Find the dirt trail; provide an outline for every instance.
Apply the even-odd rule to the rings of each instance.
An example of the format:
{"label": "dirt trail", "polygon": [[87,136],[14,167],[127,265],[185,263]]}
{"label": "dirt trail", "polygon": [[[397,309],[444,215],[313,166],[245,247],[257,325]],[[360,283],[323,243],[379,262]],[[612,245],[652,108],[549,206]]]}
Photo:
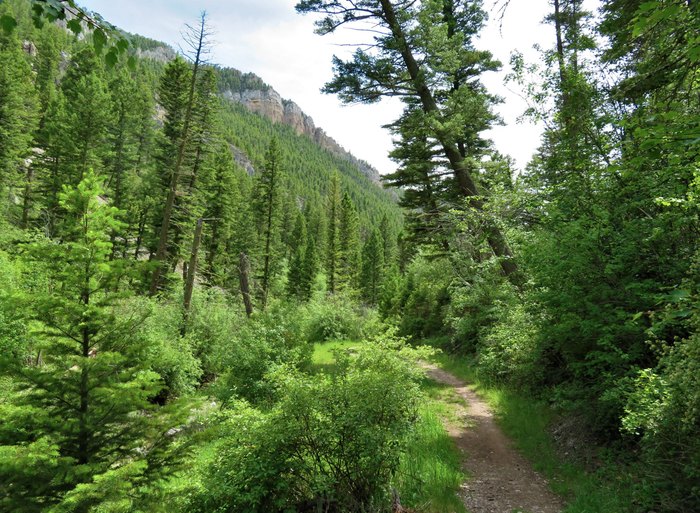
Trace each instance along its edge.
{"label": "dirt trail", "polygon": [[461,422],[457,425],[448,426],[449,432],[464,455],[463,467],[470,477],[462,486],[460,494],[469,513],[560,513],[563,507],[562,500],[550,490],[545,479],[533,470],[532,466],[518,452],[496,424],[492,413],[484,402],[459,379],[447,372],[433,365],[426,365],[427,373],[435,381],[453,387],[457,395],[466,401],[468,405],[465,422]]}

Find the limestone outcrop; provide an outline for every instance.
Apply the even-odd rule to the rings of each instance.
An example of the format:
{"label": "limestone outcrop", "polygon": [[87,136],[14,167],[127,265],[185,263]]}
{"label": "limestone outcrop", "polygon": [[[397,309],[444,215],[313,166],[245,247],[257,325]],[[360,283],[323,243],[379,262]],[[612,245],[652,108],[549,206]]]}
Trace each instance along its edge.
{"label": "limestone outcrop", "polygon": [[379,183],[379,172],[365,161],[358,159],[340,145],[321,128],[316,126],[312,118],[303,112],[299,106],[292,101],[283,99],[279,93],[271,87],[267,86],[259,89],[246,89],[240,91],[224,90],[221,95],[228,100],[243,104],[248,110],[263,116],[276,123],[282,123],[292,127],[297,134],[306,136],[315,141],[318,145],[337,156],[351,162],[364,174],[374,182]]}

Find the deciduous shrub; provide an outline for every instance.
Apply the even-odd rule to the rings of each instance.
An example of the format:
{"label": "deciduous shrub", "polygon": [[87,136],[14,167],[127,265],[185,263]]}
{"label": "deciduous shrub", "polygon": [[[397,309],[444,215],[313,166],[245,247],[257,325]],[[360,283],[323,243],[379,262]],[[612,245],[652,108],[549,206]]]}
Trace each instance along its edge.
{"label": "deciduous shrub", "polygon": [[478,363],[480,375],[488,381],[510,385],[520,388],[532,387],[538,383],[540,371],[537,364],[539,354],[537,342],[538,327],[533,316],[522,303],[517,302],[510,304],[497,302],[494,306],[502,313],[502,317],[485,333],[479,347],[478,354]]}
{"label": "deciduous shrub", "polygon": [[301,368],[309,364],[313,348],[303,337],[302,320],[293,305],[276,304],[267,311],[259,314],[242,325],[238,331],[230,334],[225,349],[222,353],[225,370],[216,387],[219,398],[225,402],[237,397],[256,403],[271,398],[272,388],[270,382],[263,378],[276,367],[282,365],[292,368]]}
{"label": "deciduous shrub", "polygon": [[384,338],[363,346],[354,354],[339,355],[337,374],[308,376],[283,366],[268,377],[278,401],[267,413],[256,410],[244,403],[235,403],[223,415],[221,432],[227,434],[218,448],[216,461],[203,471],[203,493],[194,500],[193,511],[235,512],[240,511],[268,513],[295,511],[360,512],[384,511],[390,499],[389,486],[397,467],[409,433],[417,418],[419,372],[414,360],[423,353],[406,347],[401,343]]}
{"label": "deciduous shrub", "polygon": [[362,337],[365,319],[359,310],[358,306],[349,299],[340,294],[336,294],[320,301],[309,304],[307,309],[305,330],[306,338],[311,342],[322,342],[330,340],[357,340]]}
{"label": "deciduous shrub", "polygon": [[678,341],[661,360],[657,369],[645,369],[640,371],[634,384],[634,391],[630,394],[622,421],[623,430],[641,438],[643,471],[655,492],[647,498],[654,503],[653,507],[665,511],[683,512],[700,511],[700,336],[694,335],[687,339]]}

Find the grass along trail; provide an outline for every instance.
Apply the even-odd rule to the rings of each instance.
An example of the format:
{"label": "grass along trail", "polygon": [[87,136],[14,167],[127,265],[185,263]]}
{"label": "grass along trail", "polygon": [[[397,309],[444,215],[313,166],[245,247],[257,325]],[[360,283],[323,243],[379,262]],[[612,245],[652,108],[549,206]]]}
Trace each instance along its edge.
{"label": "grass along trail", "polygon": [[546,480],[535,471],[530,464],[515,448],[496,423],[492,413],[484,401],[468,388],[464,382],[446,371],[432,364],[426,364],[428,376],[438,383],[452,387],[456,395],[465,401],[467,405],[462,421],[448,423],[448,431],[460,450],[464,454],[463,467],[470,477],[461,487],[460,495],[469,513],[560,513],[564,507],[561,499],[550,490]]}

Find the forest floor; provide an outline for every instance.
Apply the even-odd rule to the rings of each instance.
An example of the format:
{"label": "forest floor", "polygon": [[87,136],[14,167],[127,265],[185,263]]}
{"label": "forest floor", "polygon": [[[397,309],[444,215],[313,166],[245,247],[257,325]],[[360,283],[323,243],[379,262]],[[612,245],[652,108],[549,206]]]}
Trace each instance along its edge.
{"label": "forest floor", "polygon": [[457,417],[458,421],[447,421],[446,428],[463,455],[463,468],[470,478],[462,484],[460,495],[469,513],[560,513],[564,506],[561,499],[551,491],[546,480],[535,471],[532,466],[514,447],[510,439],[503,434],[487,404],[464,382],[448,372],[432,364],[426,364],[428,376],[436,382],[450,387],[461,400]]}

